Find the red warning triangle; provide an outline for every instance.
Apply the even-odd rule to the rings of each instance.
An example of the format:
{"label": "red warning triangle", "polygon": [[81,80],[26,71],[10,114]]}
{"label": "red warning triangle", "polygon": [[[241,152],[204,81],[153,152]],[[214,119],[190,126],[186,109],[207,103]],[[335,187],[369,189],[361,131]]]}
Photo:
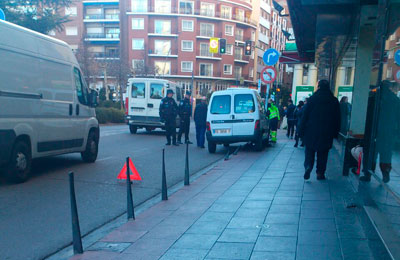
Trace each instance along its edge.
{"label": "red warning triangle", "polygon": [[[141,177],[138,172],[131,159],[129,157],[129,162],[130,176],[130,180],[142,180]],[[127,176],[127,167],[126,163],[125,163],[118,176],[117,175],[117,179],[124,180],[126,180]]]}

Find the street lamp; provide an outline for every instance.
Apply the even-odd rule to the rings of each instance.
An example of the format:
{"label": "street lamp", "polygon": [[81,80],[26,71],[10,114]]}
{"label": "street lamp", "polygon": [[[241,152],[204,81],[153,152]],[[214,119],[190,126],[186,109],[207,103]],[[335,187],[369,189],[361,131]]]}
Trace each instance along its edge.
{"label": "street lamp", "polygon": [[290,15],[288,14],[282,14],[282,12],[284,9],[284,7],[279,4],[279,3],[274,0],[273,0],[273,4],[275,9],[278,11],[278,15],[281,17],[286,17]]}

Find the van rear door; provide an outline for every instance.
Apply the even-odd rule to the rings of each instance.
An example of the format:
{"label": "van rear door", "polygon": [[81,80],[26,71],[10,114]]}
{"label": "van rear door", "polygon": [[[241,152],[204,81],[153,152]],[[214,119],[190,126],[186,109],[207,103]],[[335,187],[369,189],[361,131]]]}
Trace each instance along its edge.
{"label": "van rear door", "polygon": [[238,136],[244,136],[253,135],[254,133],[256,117],[256,106],[254,96],[252,93],[241,93],[239,94],[235,94],[233,98],[233,111],[235,119],[233,122],[233,135]]}
{"label": "van rear door", "polygon": [[225,137],[232,136],[233,132],[232,125],[233,116],[232,105],[232,99],[230,91],[226,91],[225,94],[214,95],[211,102],[210,109],[210,115],[211,132],[213,136],[218,137]]}
{"label": "van rear door", "polygon": [[159,109],[161,100],[164,96],[165,87],[163,82],[149,82],[149,90],[150,94],[148,95],[147,106],[147,116],[150,117],[156,117],[158,122],[159,113]]}
{"label": "van rear door", "polygon": [[146,81],[141,82],[137,81],[130,83],[130,87],[131,93],[127,93],[128,96],[129,94],[129,115],[143,117],[142,119],[147,116],[147,103],[146,96],[148,96],[148,94],[146,90]]}

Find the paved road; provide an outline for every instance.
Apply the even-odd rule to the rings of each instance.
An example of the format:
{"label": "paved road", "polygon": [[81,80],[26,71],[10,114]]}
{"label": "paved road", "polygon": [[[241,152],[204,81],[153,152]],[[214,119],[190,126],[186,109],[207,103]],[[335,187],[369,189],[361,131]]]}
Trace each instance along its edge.
{"label": "paved road", "polygon": [[[79,154],[74,154],[42,159],[34,161],[32,178],[26,183],[17,185],[9,184],[0,178],[0,259],[40,259],[71,243],[70,209],[67,172],[74,171],[78,208],[82,233],[85,234],[122,214],[126,211],[126,191],[125,182],[117,181],[116,177],[123,165],[126,156],[131,156],[143,180],[139,183],[134,183],[133,192],[135,205],[139,204],[160,192],[161,182],[161,152],[165,142],[165,138],[162,132],[147,133],[140,130],[137,135],[131,135],[127,126],[123,125],[101,127],[101,133],[100,150],[97,162],[93,164],[86,164],[81,161]],[[166,162],[168,186],[174,185],[183,179],[184,171],[185,146],[166,148]],[[211,155],[205,150],[192,145],[190,149],[190,172],[194,173],[223,157],[226,151],[223,146],[219,147],[216,154]],[[193,128],[190,139],[195,140]]]}

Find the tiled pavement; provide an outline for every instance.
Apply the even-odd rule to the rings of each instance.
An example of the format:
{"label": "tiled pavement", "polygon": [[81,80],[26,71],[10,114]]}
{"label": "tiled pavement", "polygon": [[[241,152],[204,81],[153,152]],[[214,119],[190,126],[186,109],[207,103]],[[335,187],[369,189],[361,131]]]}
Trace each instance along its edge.
{"label": "tiled pavement", "polygon": [[303,182],[303,149],[295,149],[291,140],[281,137],[280,142],[274,147],[266,149],[263,153],[243,151],[229,160],[221,162],[206,174],[202,176],[189,186],[183,188],[171,196],[168,201],[159,203],[138,216],[135,221],[130,221],[112,232],[86,250],[84,254],[75,256],[71,259],[186,259],[286,259],[310,260],[317,259],[386,259],[377,244],[377,238],[370,234],[366,234],[359,218],[360,209],[345,207],[352,197],[352,191],[347,181],[340,175],[336,156],[333,152],[329,158],[328,181],[316,181],[314,172],[310,181]]}

